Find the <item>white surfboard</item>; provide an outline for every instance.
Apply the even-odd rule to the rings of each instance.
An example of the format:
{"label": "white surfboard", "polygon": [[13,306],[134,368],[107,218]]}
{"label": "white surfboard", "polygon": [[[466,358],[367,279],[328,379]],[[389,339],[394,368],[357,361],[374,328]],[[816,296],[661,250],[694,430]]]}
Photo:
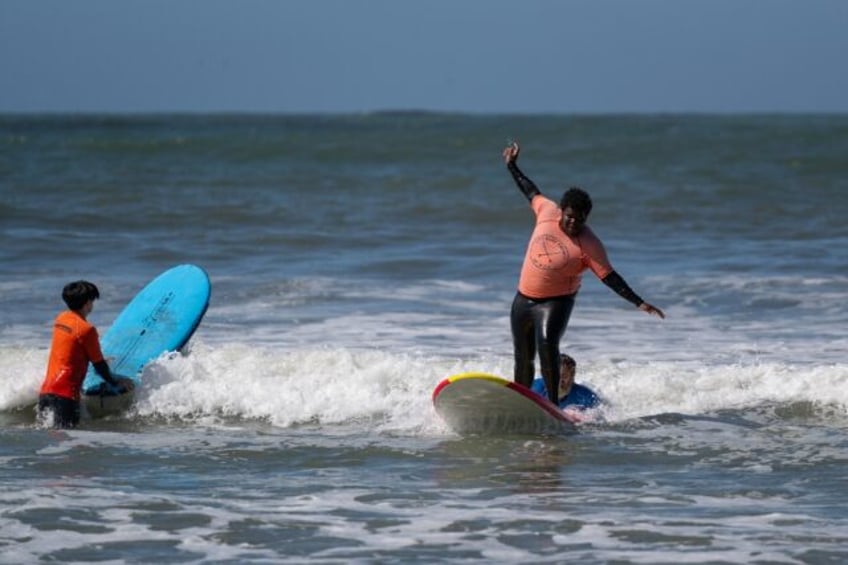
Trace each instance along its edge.
{"label": "white surfboard", "polygon": [[562,434],[575,431],[574,419],[549,401],[523,386],[496,376],[483,373],[464,373],[445,378],[435,387],[432,397],[435,410],[451,429],[462,435]]}

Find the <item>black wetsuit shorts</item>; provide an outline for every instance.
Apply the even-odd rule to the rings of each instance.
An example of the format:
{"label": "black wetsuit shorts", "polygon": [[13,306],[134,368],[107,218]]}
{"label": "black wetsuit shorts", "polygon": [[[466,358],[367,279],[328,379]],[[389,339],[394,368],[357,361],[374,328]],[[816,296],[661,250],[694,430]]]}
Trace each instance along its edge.
{"label": "black wetsuit shorts", "polygon": [[39,420],[56,428],[74,428],[79,424],[80,418],[80,403],[77,401],[51,394],[39,395],[38,410]]}

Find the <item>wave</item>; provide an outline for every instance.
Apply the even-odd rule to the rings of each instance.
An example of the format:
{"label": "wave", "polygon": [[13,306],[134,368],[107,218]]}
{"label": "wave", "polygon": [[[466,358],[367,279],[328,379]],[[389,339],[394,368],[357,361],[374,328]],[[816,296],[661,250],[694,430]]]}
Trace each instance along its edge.
{"label": "wave", "polygon": [[[425,435],[446,433],[445,427],[432,410],[431,393],[439,381],[449,375],[472,370],[508,376],[511,372],[511,359],[502,355],[486,355],[466,359],[390,352],[377,349],[328,348],[284,350],[233,343],[213,346],[197,342],[189,355],[165,354],[145,368],[134,406],[125,417],[132,419],[204,423],[232,421],[253,421],[284,428],[307,425],[364,427],[382,433]],[[772,405],[771,414],[780,419],[808,416],[845,419],[848,414],[848,364],[794,365],[784,363],[712,364],[612,361],[582,363],[577,380],[594,388],[606,402],[600,414],[604,423],[615,424],[671,414],[698,416],[726,412],[741,415]],[[0,348],[0,413],[24,412],[34,406],[47,356],[44,350]]]}

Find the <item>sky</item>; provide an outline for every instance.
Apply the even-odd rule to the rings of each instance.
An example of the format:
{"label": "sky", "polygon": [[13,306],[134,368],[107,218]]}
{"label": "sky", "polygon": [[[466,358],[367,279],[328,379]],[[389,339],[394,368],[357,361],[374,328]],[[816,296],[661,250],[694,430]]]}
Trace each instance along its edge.
{"label": "sky", "polygon": [[713,113],[782,112],[847,113],[848,105],[848,0],[82,0],[0,0],[0,113],[62,112],[151,113],[167,112],[344,113],[403,110],[487,113]]}

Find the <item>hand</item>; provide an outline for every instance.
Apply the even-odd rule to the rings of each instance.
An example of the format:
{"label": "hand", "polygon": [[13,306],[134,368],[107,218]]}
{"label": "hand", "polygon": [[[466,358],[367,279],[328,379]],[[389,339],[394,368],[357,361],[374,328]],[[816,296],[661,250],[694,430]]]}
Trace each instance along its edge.
{"label": "hand", "polygon": [[590,420],[582,411],[571,406],[567,406],[562,409],[564,415],[567,420],[575,424]]}
{"label": "hand", "polygon": [[644,301],[639,307],[640,310],[649,314],[655,315],[661,318],[661,319],[665,319],[665,315],[662,310]]}
{"label": "hand", "polygon": [[520,147],[517,141],[512,141],[503,151],[502,156],[503,154],[504,162],[508,165],[516,161],[520,152]]}

